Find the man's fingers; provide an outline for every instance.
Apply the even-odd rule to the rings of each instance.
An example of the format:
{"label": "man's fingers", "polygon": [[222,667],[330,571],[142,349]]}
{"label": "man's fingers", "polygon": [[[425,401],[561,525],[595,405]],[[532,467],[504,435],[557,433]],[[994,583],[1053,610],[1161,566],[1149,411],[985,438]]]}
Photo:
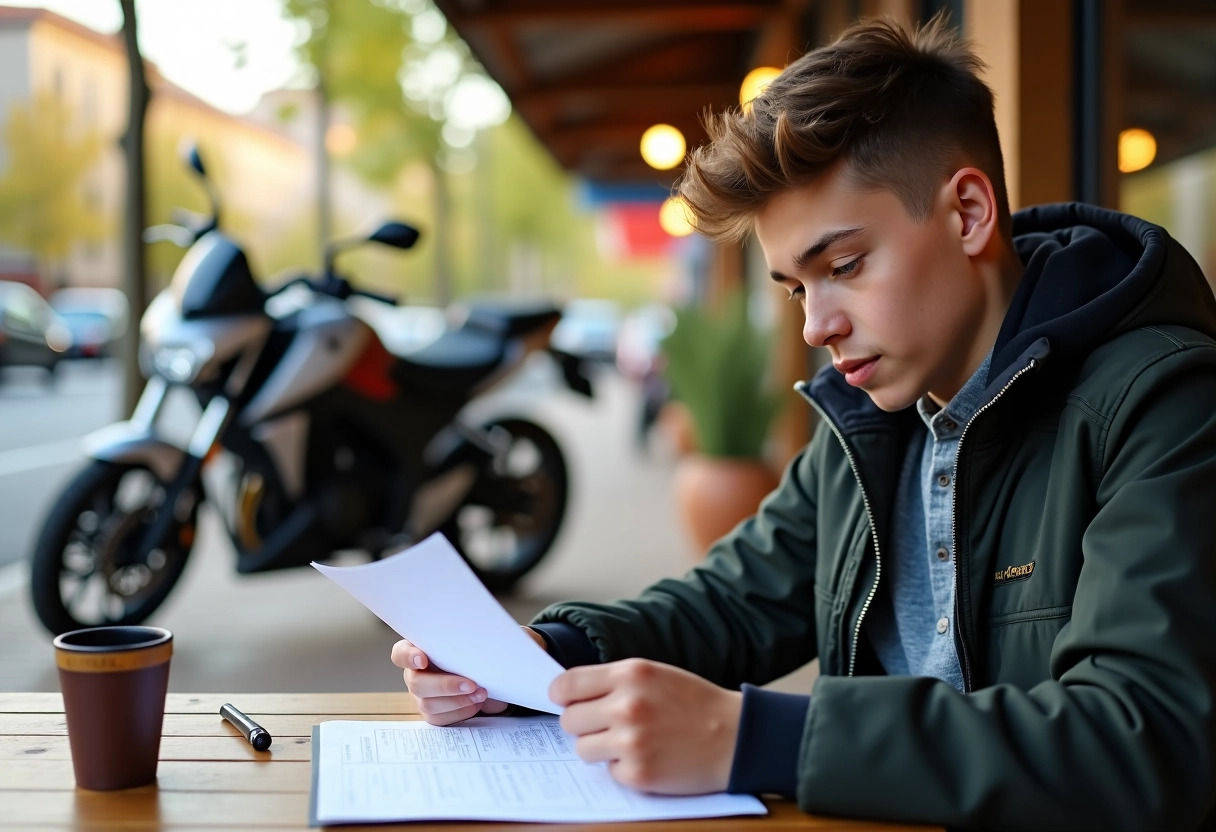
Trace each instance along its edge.
{"label": "man's fingers", "polygon": [[566,707],[560,718],[560,725],[564,731],[577,737],[588,735],[603,731],[609,727],[609,719],[605,708],[601,707],[596,703],[577,703]]}
{"label": "man's fingers", "polygon": [[426,655],[409,641],[404,639],[395,643],[391,652],[391,660],[394,665],[404,669],[424,669],[429,666],[429,660]]}
{"label": "man's fingers", "polygon": [[609,732],[605,730],[579,736],[575,744],[575,750],[580,759],[589,763],[610,762],[618,758],[619,754],[609,745]]}
{"label": "man's fingers", "polygon": [[487,698],[485,689],[478,689],[472,693],[453,696],[442,696],[419,698],[418,702],[420,714],[429,715],[437,715],[444,714],[474,706],[478,711]]}
{"label": "man's fingers", "polygon": [[620,662],[602,665],[588,665],[572,668],[559,675],[551,684],[548,692],[552,702],[564,707],[576,702],[598,698],[611,692],[614,687],[613,677],[614,667]]}
{"label": "man's fingers", "polygon": [[480,709],[480,704],[472,704],[449,711],[440,713],[422,713],[424,720],[429,724],[439,726],[451,725],[477,715]]}
{"label": "man's fingers", "polygon": [[509,703],[493,699],[487,699],[482,705],[481,712],[488,714],[497,714],[503,712],[509,707]]}
{"label": "man's fingers", "polygon": [[404,674],[407,689],[417,697],[440,697],[457,696],[463,694],[472,694],[479,688],[474,681],[467,678],[438,671],[417,671],[407,669]]}

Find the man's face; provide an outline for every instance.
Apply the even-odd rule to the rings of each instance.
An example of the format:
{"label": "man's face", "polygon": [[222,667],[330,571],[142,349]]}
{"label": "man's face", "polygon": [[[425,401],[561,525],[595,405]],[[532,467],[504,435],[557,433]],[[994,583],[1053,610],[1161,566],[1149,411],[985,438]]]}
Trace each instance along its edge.
{"label": "man's face", "polygon": [[878,407],[888,412],[903,409],[928,393],[941,404],[951,399],[978,365],[976,341],[986,298],[961,245],[962,218],[952,209],[945,189],[936,195],[932,215],[922,223],[911,218],[893,192],[858,189],[838,168],[813,183],[777,194],[756,216],[755,229],[772,276],[805,311],[804,340],[810,345],[828,348],[834,364],[850,384],[865,390]]}

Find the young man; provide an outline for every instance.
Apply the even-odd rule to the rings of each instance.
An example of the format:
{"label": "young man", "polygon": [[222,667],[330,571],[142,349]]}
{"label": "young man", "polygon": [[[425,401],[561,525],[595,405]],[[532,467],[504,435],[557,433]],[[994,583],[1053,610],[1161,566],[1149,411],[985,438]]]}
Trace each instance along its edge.
{"label": "young man", "polygon": [[[704,565],[625,602],[551,606],[533,623],[531,633],[568,668],[550,689],[583,759],[607,762],[620,782],[658,792],[745,791],[786,793],[809,812],[988,828],[1195,828],[1216,823],[1216,534],[1216,300],[1194,261],[1159,226],[1083,204],[1044,206],[1009,216],[990,90],[976,77],[981,64],[940,22],[910,33],[885,22],[866,22],[792,64],[749,109],[715,118],[709,144],[694,153],[680,187],[704,234],[735,240],[754,228],[774,279],[805,312],[805,341],[828,350],[834,365],[798,388],[822,417],[816,434],[754,516],[713,547]],[[501,708],[470,680],[438,672],[406,641],[392,651],[427,721],[444,724]],[[755,688],[818,656],[823,674],[806,697]]]}

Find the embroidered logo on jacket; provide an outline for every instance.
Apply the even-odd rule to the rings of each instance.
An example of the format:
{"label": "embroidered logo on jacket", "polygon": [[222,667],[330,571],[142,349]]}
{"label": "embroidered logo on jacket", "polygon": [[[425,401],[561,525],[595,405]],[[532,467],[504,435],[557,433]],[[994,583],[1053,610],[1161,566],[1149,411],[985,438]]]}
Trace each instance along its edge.
{"label": "embroidered logo on jacket", "polygon": [[1030,563],[1018,566],[1010,566],[1001,571],[995,572],[995,583],[999,584],[1028,579],[1032,575],[1035,565],[1035,561],[1031,561]]}

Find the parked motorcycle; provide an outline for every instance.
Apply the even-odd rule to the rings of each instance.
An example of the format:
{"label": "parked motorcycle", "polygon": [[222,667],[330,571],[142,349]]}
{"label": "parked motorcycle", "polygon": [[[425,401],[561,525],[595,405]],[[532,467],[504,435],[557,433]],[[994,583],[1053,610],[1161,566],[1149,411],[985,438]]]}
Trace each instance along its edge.
{"label": "parked motorcycle", "polygon": [[[416,244],[419,231],[402,223],[388,222],[367,237],[329,245],[321,277],[296,277],[268,294],[255,282],[242,248],[219,228],[219,203],[196,149],[188,160],[211,196],[211,215],[191,229],[160,226],[160,237],[190,245],[170,284],[151,302],[141,322],[141,365],[148,380],[132,419],[103,428],[85,440],[90,463],[68,484],[51,509],[32,552],[31,586],[34,607],[43,624],[54,633],[82,627],[142,622],[163,603],[179,579],[194,545],[200,504],[215,505],[237,553],[236,571],[252,573],[304,565],[353,547],[378,556],[436,530],[445,533],[490,590],[505,591],[541,561],[558,534],[567,503],[568,477],[562,450],[549,432],[526,417],[499,417],[481,424],[467,417],[473,404],[540,350],[556,358],[567,386],[590,397],[592,389],[578,358],[552,349],[547,341],[562,313],[554,306],[471,305],[436,340],[407,354],[393,354],[346,300],[358,294],[391,304],[392,300],[356,289],[333,268],[337,252],[369,241],[404,250]],[[158,418],[174,387],[189,388],[202,412],[185,444],[171,442]],[[280,304],[291,292],[305,301]]]}

